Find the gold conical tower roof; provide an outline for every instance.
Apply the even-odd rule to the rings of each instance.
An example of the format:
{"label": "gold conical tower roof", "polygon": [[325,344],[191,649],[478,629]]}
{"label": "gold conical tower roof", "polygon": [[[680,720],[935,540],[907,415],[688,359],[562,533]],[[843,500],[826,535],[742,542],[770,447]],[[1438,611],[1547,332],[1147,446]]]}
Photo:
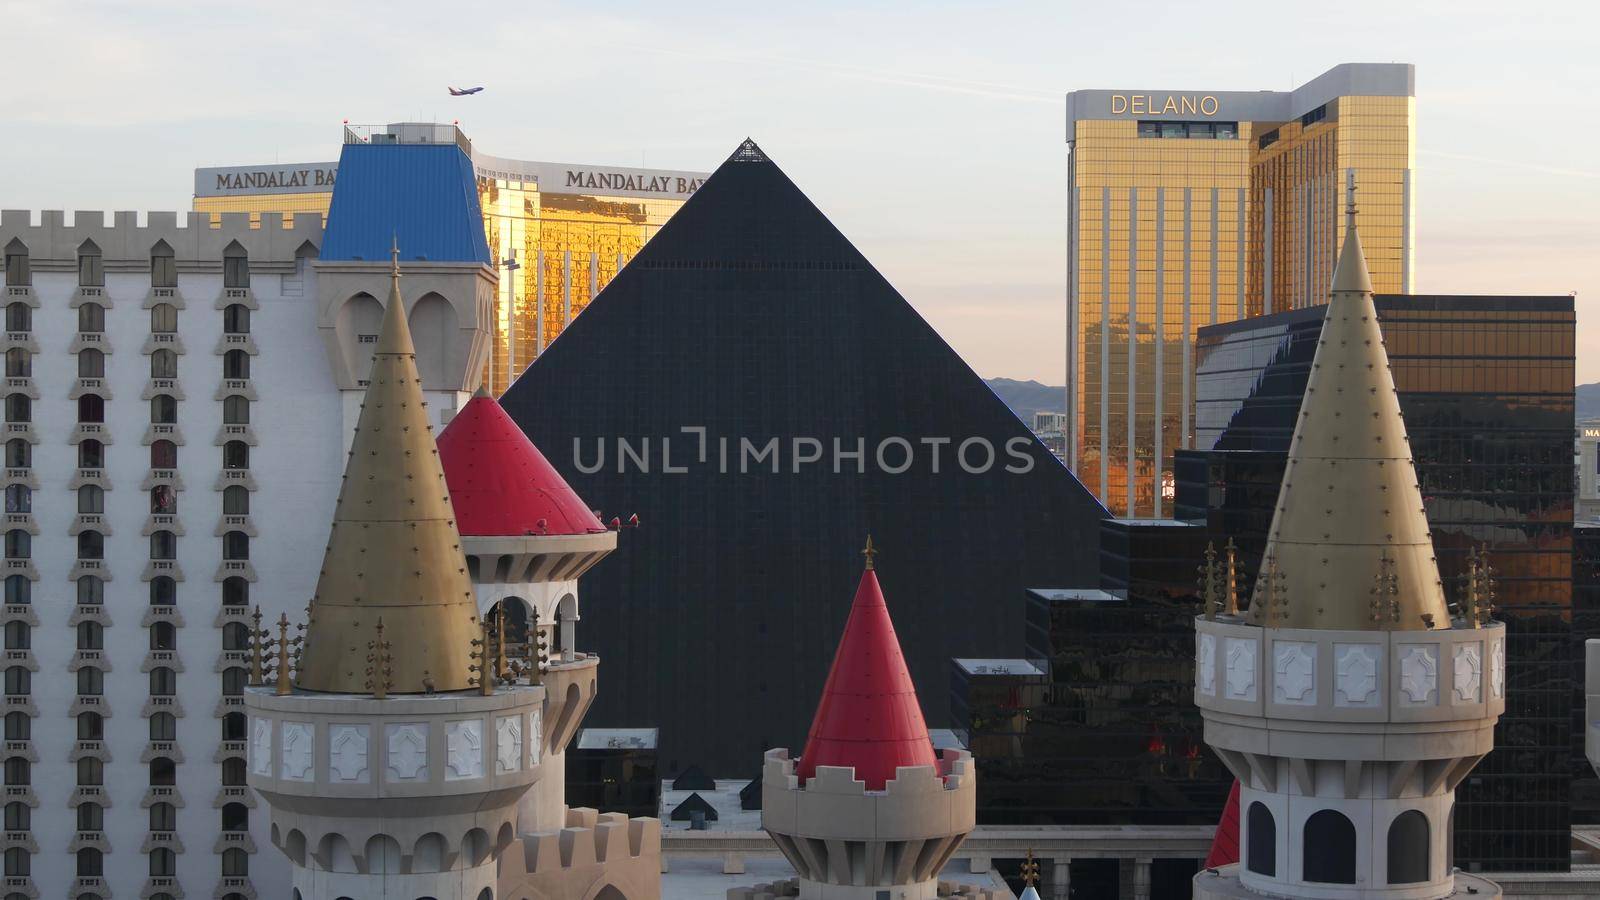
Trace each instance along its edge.
{"label": "gold conical tower roof", "polygon": [[[1352,212],[1331,289],[1330,300],[1289,453],[1287,465],[1252,603],[1252,620],[1277,627],[1376,630],[1449,627],[1449,617],[1411,451],[1373,301],[1372,288]],[[1273,568],[1278,574],[1275,591],[1266,590]],[[1263,609],[1277,599],[1278,609]]]}
{"label": "gold conical tower roof", "polygon": [[389,693],[463,690],[469,687],[472,641],[478,634],[475,597],[422,392],[413,343],[399,288],[398,253],[396,249],[391,288],[315,594],[296,678],[297,688],[325,692],[373,693],[376,673],[368,674],[368,659],[381,617],[389,647]]}

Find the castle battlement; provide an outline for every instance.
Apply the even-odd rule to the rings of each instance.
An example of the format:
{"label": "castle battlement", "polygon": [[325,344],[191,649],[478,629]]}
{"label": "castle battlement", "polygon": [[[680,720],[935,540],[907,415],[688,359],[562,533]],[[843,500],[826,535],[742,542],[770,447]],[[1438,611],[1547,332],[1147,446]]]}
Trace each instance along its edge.
{"label": "castle battlement", "polygon": [[898,767],[894,778],[887,781],[883,791],[868,790],[864,781],[858,780],[854,767],[819,766],[814,777],[802,786],[796,773],[797,759],[791,758],[788,748],[773,748],[765,752],[763,780],[765,784],[785,786],[788,790],[831,795],[876,796],[901,796],[943,791],[959,791],[974,784],[975,772],[970,752],[964,750],[948,749],[941,752],[936,767],[922,766]]}
{"label": "castle battlement", "polygon": [[52,210],[36,211],[8,209],[0,211],[0,247],[19,240],[26,248],[32,265],[38,272],[72,268],[85,241],[91,241],[99,250],[108,272],[148,270],[152,249],[163,240],[170,246],[180,271],[193,271],[193,263],[210,263],[219,269],[225,248],[236,241],[250,257],[252,270],[262,271],[263,263],[292,263],[308,241],[314,251],[322,243],[323,227],[320,213],[262,214],[253,227],[249,213],[221,213],[219,224],[213,228],[213,213],[201,212],[149,211],[140,225],[140,213],[129,211],[71,211]]}
{"label": "castle battlement", "polygon": [[567,809],[566,826],[558,830],[523,834],[501,854],[499,878],[501,892],[508,896],[535,896],[568,897],[593,896],[609,884],[617,887],[629,898],[658,896],[661,848],[661,822],[649,817],[632,818],[622,813],[600,813],[590,808]]}

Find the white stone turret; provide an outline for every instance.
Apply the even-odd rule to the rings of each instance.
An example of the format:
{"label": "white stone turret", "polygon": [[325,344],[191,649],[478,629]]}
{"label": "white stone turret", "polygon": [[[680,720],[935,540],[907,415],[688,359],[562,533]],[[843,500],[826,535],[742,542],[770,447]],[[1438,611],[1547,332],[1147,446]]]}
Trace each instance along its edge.
{"label": "white stone turret", "polygon": [[1243,614],[1214,561],[1207,564],[1205,615],[1196,620],[1196,701],[1205,719],[1205,739],[1239,780],[1240,864],[1195,876],[1197,899],[1245,897],[1426,900],[1473,893],[1485,899],[1501,895],[1490,881],[1453,872],[1452,825],[1455,787],[1492,748],[1494,724],[1506,706],[1505,626],[1489,618],[1493,572],[1474,550],[1469,582],[1459,615],[1447,607],[1415,471],[1352,215],[1252,602]]}

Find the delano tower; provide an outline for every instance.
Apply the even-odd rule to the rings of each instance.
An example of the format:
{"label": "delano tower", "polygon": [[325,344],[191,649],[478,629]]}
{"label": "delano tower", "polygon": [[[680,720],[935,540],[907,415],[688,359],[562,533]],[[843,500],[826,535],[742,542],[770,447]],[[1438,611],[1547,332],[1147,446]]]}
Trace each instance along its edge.
{"label": "delano tower", "polygon": [[1414,70],[1410,64],[1342,64],[1290,92],[1218,92],[1187,90],[1085,90],[1067,94],[1066,130],[1069,148],[1068,459],[1077,476],[1118,516],[1168,515],[1173,491],[1172,451],[1192,445],[1194,393],[1193,340],[1198,327],[1280,310],[1325,304],[1343,234],[1342,198],[1347,184],[1357,185],[1363,202],[1357,218],[1376,292],[1409,293],[1413,279],[1415,115]]}

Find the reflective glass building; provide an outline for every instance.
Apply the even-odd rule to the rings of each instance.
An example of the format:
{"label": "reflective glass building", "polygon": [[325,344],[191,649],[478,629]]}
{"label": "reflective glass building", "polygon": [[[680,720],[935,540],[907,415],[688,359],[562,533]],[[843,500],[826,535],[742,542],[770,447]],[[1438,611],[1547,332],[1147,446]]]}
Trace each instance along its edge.
{"label": "reflective glass building", "polygon": [[[431,123],[396,123],[380,129],[345,127],[345,142],[457,143],[471,155],[491,258],[499,274],[493,351],[484,377],[493,392],[501,393],[570,323],[699,186],[705,173],[528,161],[491,156],[475,151],[457,126]],[[335,162],[196,169],[193,209],[209,213],[246,212],[257,222],[263,213],[320,213],[326,217],[338,168]]]}
{"label": "reflective glass building", "polygon": [[1377,290],[1407,292],[1412,282],[1412,184],[1415,148],[1414,72],[1409,64],[1345,64],[1290,92],[1079,91],[1066,95],[1069,160],[1068,393],[1068,464],[1116,515],[1161,517],[1171,514],[1174,450],[1193,446],[1193,336],[1198,328],[1254,315],[1324,303],[1344,225],[1342,211],[1345,185],[1355,183],[1361,199],[1358,221]]}
{"label": "reflective glass building", "polygon": [[[1569,862],[1570,824],[1594,819],[1592,775],[1582,761],[1582,732],[1574,729],[1576,692],[1574,643],[1591,635],[1573,594],[1573,464],[1574,300],[1570,297],[1378,296],[1376,302],[1448,596],[1454,601],[1469,549],[1486,546],[1498,576],[1498,615],[1509,624],[1508,708],[1497,730],[1495,751],[1467,778],[1459,792],[1455,823],[1459,865],[1489,871],[1565,869]],[[1306,308],[1203,329],[1196,344],[1196,450],[1177,453],[1177,516],[1204,525],[1218,540],[1231,535],[1241,547],[1246,581],[1256,572],[1284,469],[1284,461],[1321,326],[1322,308]]]}

